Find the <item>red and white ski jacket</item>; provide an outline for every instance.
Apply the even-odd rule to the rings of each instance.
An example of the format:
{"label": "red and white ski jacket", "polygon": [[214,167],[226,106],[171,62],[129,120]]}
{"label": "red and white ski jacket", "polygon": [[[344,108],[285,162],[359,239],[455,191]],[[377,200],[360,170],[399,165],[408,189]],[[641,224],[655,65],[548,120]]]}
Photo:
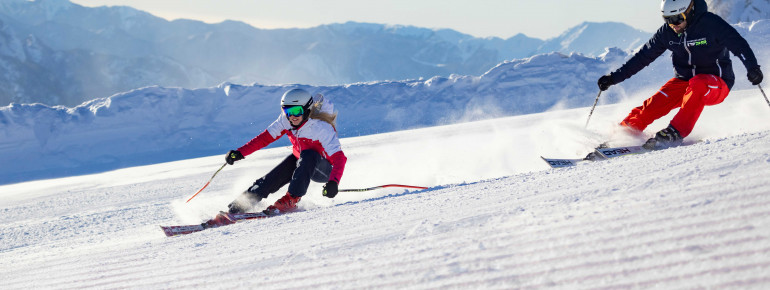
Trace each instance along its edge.
{"label": "red and white ski jacket", "polygon": [[339,182],[343,174],[347,159],[343,152],[335,129],[327,122],[311,118],[297,129],[293,128],[287,118],[282,113],[266,130],[238,149],[245,157],[258,150],[263,148],[275,141],[285,134],[287,134],[293,146],[293,155],[299,158],[301,151],[310,149],[315,151],[328,160],[333,167],[329,179]]}

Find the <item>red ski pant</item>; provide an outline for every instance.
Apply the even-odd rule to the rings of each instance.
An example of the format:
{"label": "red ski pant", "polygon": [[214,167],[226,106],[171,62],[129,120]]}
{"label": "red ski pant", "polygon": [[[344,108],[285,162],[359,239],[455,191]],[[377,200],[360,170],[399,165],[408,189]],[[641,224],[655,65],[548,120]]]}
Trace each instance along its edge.
{"label": "red ski pant", "polygon": [[679,112],[675,115],[670,124],[684,137],[688,136],[692,131],[699,117],[705,106],[716,105],[724,101],[729,92],[729,88],[724,81],[718,76],[706,74],[699,74],[687,81],[674,78],[670,80],[655,94],[644,102],[642,106],[634,108],[620,124],[642,131],[655,120],[666,115],[675,108],[680,108]]}

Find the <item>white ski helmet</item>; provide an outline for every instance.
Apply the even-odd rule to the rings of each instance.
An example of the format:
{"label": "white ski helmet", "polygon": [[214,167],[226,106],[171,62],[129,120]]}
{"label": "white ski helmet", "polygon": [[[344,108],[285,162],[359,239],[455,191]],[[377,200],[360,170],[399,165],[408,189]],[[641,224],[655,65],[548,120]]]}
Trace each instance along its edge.
{"label": "white ski helmet", "polygon": [[306,90],[294,88],[284,93],[281,99],[281,107],[294,106],[302,106],[307,110],[312,103],[312,96]]}
{"label": "white ski helmet", "polygon": [[291,124],[293,127],[297,128],[301,126],[307,121],[310,114],[310,108],[313,103],[313,99],[309,92],[302,89],[292,89],[284,93],[281,100],[281,106],[285,116],[289,120],[289,116],[303,116],[302,122],[298,125]]}
{"label": "white ski helmet", "polygon": [[692,0],[662,0],[661,7],[662,15],[664,18],[681,14],[685,14],[692,4]]}

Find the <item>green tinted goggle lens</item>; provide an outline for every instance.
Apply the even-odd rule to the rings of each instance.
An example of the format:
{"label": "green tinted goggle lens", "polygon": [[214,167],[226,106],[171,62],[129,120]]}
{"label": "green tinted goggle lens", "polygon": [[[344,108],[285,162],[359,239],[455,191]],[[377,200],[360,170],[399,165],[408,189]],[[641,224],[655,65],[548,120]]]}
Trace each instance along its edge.
{"label": "green tinted goggle lens", "polygon": [[296,116],[301,116],[304,114],[304,110],[302,106],[292,106],[290,107],[284,107],[284,111],[287,116],[293,116],[298,117]]}

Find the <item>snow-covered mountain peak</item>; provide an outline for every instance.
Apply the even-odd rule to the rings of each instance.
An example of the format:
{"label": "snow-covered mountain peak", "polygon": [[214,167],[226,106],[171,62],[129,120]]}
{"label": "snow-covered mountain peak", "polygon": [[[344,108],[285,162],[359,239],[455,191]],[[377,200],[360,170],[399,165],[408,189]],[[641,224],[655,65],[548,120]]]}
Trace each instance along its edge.
{"label": "snow-covered mountain peak", "polygon": [[620,61],[624,59],[627,55],[624,51],[615,47],[610,47],[606,48],[605,52],[599,55],[598,57],[602,60],[606,62],[610,62],[612,63]]}
{"label": "snow-covered mountain peak", "polygon": [[27,2],[36,3],[48,9],[55,10],[64,9],[68,9],[75,6],[81,6],[71,2],[68,0],[27,0]]}
{"label": "snow-covered mountain peak", "polygon": [[596,56],[602,54],[607,47],[618,47],[626,51],[632,51],[648,40],[652,33],[639,30],[622,23],[610,22],[597,23],[595,22],[584,22],[569,29],[557,37],[547,40],[537,51],[544,53],[555,51],[567,53],[574,52],[580,52],[587,55]]}
{"label": "snow-covered mountain peak", "polygon": [[324,25],[320,25],[336,32],[355,33],[359,34],[364,33],[383,33],[417,39],[428,39],[433,37],[437,37],[450,43],[456,43],[465,39],[474,38],[472,36],[449,29],[439,29],[427,28],[405,25],[381,24],[349,21],[344,23],[337,23]]}
{"label": "snow-covered mountain peak", "polygon": [[383,30],[392,34],[405,36],[419,38],[428,38],[436,34],[436,31],[433,29],[404,25],[383,25]]}
{"label": "snow-covered mountain peak", "polygon": [[[107,96],[136,88],[154,85],[169,87],[211,87],[224,81],[269,84],[296,83],[320,85],[407,79],[455,74],[478,76],[503,61],[530,57],[536,54],[557,51],[567,54],[577,51],[590,56],[602,54],[605,47],[619,46],[627,52],[634,43],[608,33],[600,34],[603,41],[593,41],[584,36],[590,29],[590,25],[581,33],[548,42],[521,34],[507,39],[475,37],[448,29],[350,22],[303,29],[258,29],[240,22],[226,22],[211,24],[189,20],[169,21],[132,8],[119,6],[85,7],[62,0],[42,0],[34,2],[23,0],[0,1],[0,14],[4,14],[3,28],[9,43],[23,43],[27,35],[33,35],[36,43],[42,50],[37,57],[29,57],[15,44],[13,49],[0,47],[0,54],[15,56],[0,74],[0,83],[15,83],[18,87],[0,86],[0,105],[16,102],[40,102],[48,104],[74,106],[90,99]],[[634,35],[625,31],[618,31],[624,35]],[[649,35],[636,37],[646,39]]]}
{"label": "snow-covered mountain peak", "polygon": [[338,23],[326,24],[318,27],[321,27],[327,28],[331,30],[349,33],[354,32],[380,32],[384,30],[386,26],[381,24],[368,23],[349,21],[344,23]]}
{"label": "snow-covered mountain peak", "polygon": [[723,17],[729,23],[750,22],[765,19],[770,19],[770,0],[706,0],[709,10],[714,13]]}
{"label": "snow-covered mountain peak", "polygon": [[33,1],[28,1],[38,4],[40,9],[45,12],[46,20],[50,21],[50,20],[54,19],[59,13],[66,13],[66,11],[75,7],[82,7],[72,3],[68,0],[35,0]]}

